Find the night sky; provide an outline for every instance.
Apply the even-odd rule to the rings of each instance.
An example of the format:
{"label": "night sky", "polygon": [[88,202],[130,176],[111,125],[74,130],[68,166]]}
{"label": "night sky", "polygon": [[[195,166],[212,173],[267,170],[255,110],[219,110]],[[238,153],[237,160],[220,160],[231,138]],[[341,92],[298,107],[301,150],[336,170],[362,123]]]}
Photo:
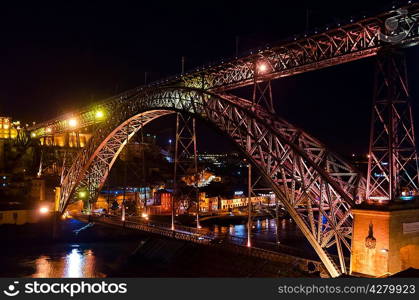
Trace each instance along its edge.
{"label": "night sky", "polygon": [[[23,121],[42,121],[144,83],[144,73],[148,72],[148,82],[181,72],[181,56],[186,56],[186,69],[235,54],[235,37],[239,35],[239,52],[277,41],[297,33],[303,33],[306,29],[346,20],[353,16],[373,13],[382,10],[390,1],[298,1],[289,1],[255,2],[251,5],[244,1],[182,1],[138,1],[134,3],[94,1],[87,2],[57,1],[51,3],[34,1],[31,5],[12,0],[1,4],[0,13],[0,115],[7,115]],[[278,114],[317,137],[338,151],[344,153],[366,153],[368,142],[370,112],[371,108],[374,58],[278,80],[274,84],[274,97]],[[418,112],[419,90],[419,47],[407,50],[414,108]],[[207,134],[201,140],[201,150],[218,151],[212,147],[215,135]],[[168,134],[166,122],[158,121],[149,129],[164,136]],[[307,9],[310,15],[308,25],[306,19]],[[207,128],[200,126],[201,131],[208,132]]]}

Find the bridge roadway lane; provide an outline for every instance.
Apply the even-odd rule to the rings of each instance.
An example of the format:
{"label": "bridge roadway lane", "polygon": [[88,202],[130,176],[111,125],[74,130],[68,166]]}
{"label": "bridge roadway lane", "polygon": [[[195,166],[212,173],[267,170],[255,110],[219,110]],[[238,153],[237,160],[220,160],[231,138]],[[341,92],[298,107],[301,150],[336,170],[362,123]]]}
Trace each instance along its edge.
{"label": "bridge roadway lane", "polygon": [[[135,216],[127,216],[126,221],[122,221],[120,216],[104,215],[99,216],[90,216],[90,221],[136,229],[145,231],[165,236],[177,238],[203,244],[233,244],[239,246],[246,247],[247,243],[247,237],[233,235],[227,232],[213,231],[209,228],[203,228],[199,229],[192,227],[176,224],[173,232],[170,223],[157,222],[145,220],[144,218]],[[283,244],[278,244],[267,239],[263,231],[252,232],[252,247],[271,252],[282,253],[306,259],[318,261],[319,260],[314,251],[306,250],[302,248],[291,247]],[[73,216],[83,221],[88,221],[89,217],[84,215]]]}

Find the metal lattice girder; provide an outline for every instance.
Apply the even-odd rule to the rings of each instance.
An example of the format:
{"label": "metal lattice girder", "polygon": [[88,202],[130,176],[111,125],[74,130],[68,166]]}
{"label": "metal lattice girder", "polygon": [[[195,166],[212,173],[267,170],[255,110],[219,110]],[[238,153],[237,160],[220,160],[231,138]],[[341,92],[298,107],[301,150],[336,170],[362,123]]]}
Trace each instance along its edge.
{"label": "metal lattice girder", "polygon": [[186,115],[181,113],[177,113],[176,129],[175,152],[175,174],[176,179],[183,176],[188,175],[197,175],[196,147],[195,120],[195,118],[189,114]]}
{"label": "metal lattice girder", "polygon": [[[381,48],[391,42],[394,32],[390,32],[386,26],[390,20],[392,24],[397,24],[397,29],[403,32],[398,41],[399,46],[409,46],[419,43],[419,6],[414,3],[399,10],[393,10],[377,16],[357,21],[352,20],[351,23],[321,32],[317,32],[292,41],[280,43],[238,59],[220,63],[206,68],[202,68],[182,75],[181,79],[185,86],[208,89],[214,92],[228,90],[252,84],[254,80],[265,81],[319,69],[352,61],[367,57],[376,55]],[[174,85],[178,78],[168,82]],[[257,67],[263,64],[263,70]]]}
{"label": "metal lattice girder", "polygon": [[275,109],[273,103],[271,81],[269,80],[264,82],[259,82],[255,81],[253,88],[253,95],[252,99],[254,103],[263,107],[267,109],[270,113],[275,113]]}
{"label": "metal lattice girder", "polygon": [[370,142],[366,198],[370,200],[393,200],[397,197],[401,196],[403,188],[407,194],[416,194],[419,189],[419,173],[413,120],[406,67],[406,61],[403,53],[398,53],[394,51],[387,51],[378,57],[376,67],[375,89],[371,123]]}
{"label": "metal lattice girder", "polygon": [[[176,121],[175,153],[174,160],[174,180],[173,185],[174,189],[173,194],[173,201],[177,201],[178,208],[181,201],[188,201],[188,207],[191,203],[189,201],[194,197],[197,204],[197,211],[199,210],[198,183],[197,181],[192,190],[191,188],[186,194],[181,193],[180,184],[182,177],[190,176],[194,176],[196,181],[198,177],[197,144],[196,135],[196,119],[190,114],[183,114],[178,111]],[[199,223],[199,213],[197,213],[197,220]],[[173,202],[173,210],[175,207],[175,202]],[[195,196],[191,195],[194,190]]]}
{"label": "metal lattice girder", "polygon": [[[163,88],[144,91],[131,98],[115,100],[107,104],[113,112],[112,116],[99,126],[89,143],[80,153],[63,182],[60,209],[63,213],[68,203],[75,200],[76,190],[87,187],[87,178],[90,178],[91,193],[97,195],[103,184],[116,158],[126,143],[127,129],[130,138],[144,125],[152,120],[175,111],[192,114],[214,124],[227,136],[231,138],[263,176],[320,257],[332,276],[337,276],[342,272],[346,272],[344,252],[350,250],[350,242],[352,227],[352,216],[349,209],[365,195],[365,181],[356,170],[338,156],[328,150],[322,143],[259,106],[254,106],[251,101],[231,96],[219,96],[188,88]],[[335,263],[328,252],[330,248],[336,249],[340,260]]]}
{"label": "metal lattice girder", "polygon": [[[220,92],[259,82],[270,80],[336,65],[376,55],[381,48],[391,45],[393,37],[398,45],[404,47],[416,45],[419,41],[419,4],[413,3],[402,8],[403,14],[398,8],[376,16],[355,21],[345,25],[338,24],[336,28],[319,31],[291,41],[282,42],[273,45],[267,49],[252,52],[248,55],[228,61],[222,61],[218,63],[197,69],[188,73],[164,79],[151,83],[147,87],[156,87],[181,85]],[[78,129],[94,124],[95,120],[94,110],[96,106],[92,106],[74,113],[61,116],[52,120],[31,126],[29,130],[33,131],[40,137],[48,133],[47,128],[54,133],[62,132],[68,130],[68,120],[76,116],[79,120]],[[137,87],[106,100],[105,102],[134,96],[146,87]],[[395,32],[389,31],[386,27],[386,23],[391,25],[398,24]],[[258,68],[263,63],[264,68]]]}

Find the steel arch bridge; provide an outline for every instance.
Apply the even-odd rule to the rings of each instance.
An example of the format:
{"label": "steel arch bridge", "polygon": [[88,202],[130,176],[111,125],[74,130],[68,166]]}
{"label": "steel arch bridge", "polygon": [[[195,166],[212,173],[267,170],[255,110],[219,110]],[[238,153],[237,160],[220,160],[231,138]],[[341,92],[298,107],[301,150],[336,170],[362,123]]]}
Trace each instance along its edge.
{"label": "steel arch bridge", "polygon": [[[356,203],[363,201],[366,194],[366,180],[350,165],[317,140],[272,113],[272,94],[269,81],[373,56],[377,56],[389,47],[398,48],[409,47],[419,44],[419,4],[409,0],[407,5],[393,8],[376,16],[363,18],[323,29],[253,51],[243,56],[198,68],[193,71],[127,91],[99,104],[101,108],[109,112],[108,118],[96,124],[95,111],[88,108],[28,128],[36,138],[50,138],[55,134],[92,126],[96,131],[87,146],[82,148],[67,173],[62,173],[60,211],[64,211],[79,189],[88,189],[93,199],[97,196],[116,158],[130,138],[144,125],[161,116],[176,112],[187,113],[211,123],[217,128],[232,139],[270,184],[275,193],[317,253],[332,277],[347,272],[344,254],[350,251],[352,230],[352,216],[350,209]],[[243,86],[254,86],[253,102],[229,95],[219,94]],[[76,116],[78,125],[74,129],[68,121]],[[264,101],[268,104],[266,109],[257,104]],[[330,253],[338,253],[336,261]],[[377,168],[381,168],[381,161],[377,161]]]}
{"label": "steel arch bridge", "polygon": [[[352,216],[349,209],[365,195],[365,179],[349,164],[326,148],[321,142],[277,116],[270,113],[260,106],[252,105],[252,102],[238,97],[217,95],[191,88],[170,87],[145,89],[130,97],[115,99],[102,105],[109,113],[109,119],[98,126],[88,145],[81,150],[62,182],[62,190],[60,202],[60,211],[64,212],[68,204],[75,200],[74,194],[80,189],[89,189],[92,199],[96,197],[104,183],[115,160],[127,142],[140,128],[156,118],[175,112],[181,112],[191,114],[215,125],[218,129],[231,138],[269,183],[272,189],[301,230],[333,277],[346,272],[345,252],[350,251],[352,226]],[[338,254],[338,261],[334,261],[330,253],[331,249]]]}

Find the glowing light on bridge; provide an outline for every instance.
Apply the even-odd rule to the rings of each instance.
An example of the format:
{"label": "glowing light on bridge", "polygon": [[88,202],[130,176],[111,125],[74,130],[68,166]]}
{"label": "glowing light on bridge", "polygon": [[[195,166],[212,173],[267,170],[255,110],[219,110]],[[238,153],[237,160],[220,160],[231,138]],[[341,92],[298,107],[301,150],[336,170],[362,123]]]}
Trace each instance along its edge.
{"label": "glowing light on bridge", "polygon": [[257,65],[257,69],[259,74],[262,74],[268,71],[268,65],[266,63],[262,62]]}
{"label": "glowing light on bridge", "polygon": [[98,119],[102,119],[104,116],[104,112],[101,110],[97,110],[95,113],[95,118]]}
{"label": "glowing light on bridge", "polygon": [[34,132],[32,132],[31,135],[32,138],[35,138],[36,137],[36,133]]}
{"label": "glowing light on bridge", "polygon": [[45,129],[47,130],[46,131],[47,133],[51,133],[52,131],[53,130],[49,127]]}
{"label": "glowing light on bridge", "polygon": [[68,122],[69,126],[72,127],[76,127],[78,122],[77,121],[76,119],[70,119]]}
{"label": "glowing light on bridge", "polygon": [[87,192],[83,190],[81,191],[79,191],[78,195],[80,199],[82,199],[86,198],[87,194]]}
{"label": "glowing light on bridge", "polygon": [[40,208],[39,211],[41,214],[45,214],[49,212],[49,208],[44,206]]}

